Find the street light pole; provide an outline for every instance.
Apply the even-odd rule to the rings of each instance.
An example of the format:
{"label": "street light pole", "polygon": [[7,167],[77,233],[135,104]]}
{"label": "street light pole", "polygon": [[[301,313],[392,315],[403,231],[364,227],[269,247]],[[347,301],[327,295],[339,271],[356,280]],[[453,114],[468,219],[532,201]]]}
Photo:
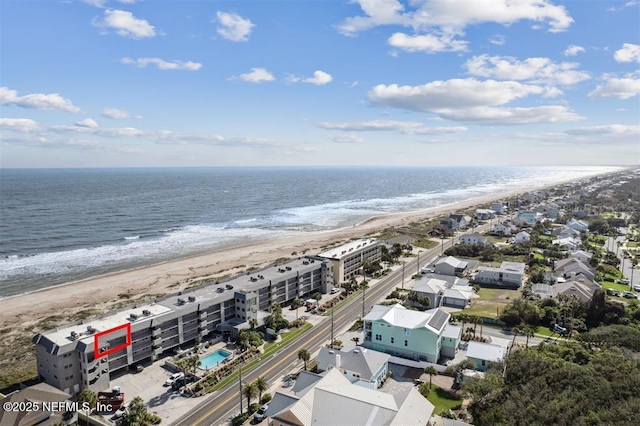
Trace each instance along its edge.
{"label": "street light pole", "polygon": [[240,403],[241,415],[243,411],[243,404],[242,385],[242,378],[241,363],[239,366],[239,391]]}
{"label": "street light pole", "polygon": [[403,262],[402,267],[402,279],[401,286],[403,290],[404,288],[404,270],[405,266]]}

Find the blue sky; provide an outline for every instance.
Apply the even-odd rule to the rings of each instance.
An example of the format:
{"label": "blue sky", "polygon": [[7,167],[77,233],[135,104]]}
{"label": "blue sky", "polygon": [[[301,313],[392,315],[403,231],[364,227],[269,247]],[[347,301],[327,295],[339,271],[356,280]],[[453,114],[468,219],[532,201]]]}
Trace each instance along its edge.
{"label": "blue sky", "polygon": [[625,165],[640,164],[640,1],[471,0],[165,1],[143,0],[30,1],[1,0],[0,161],[1,167],[80,167],[302,165]]}

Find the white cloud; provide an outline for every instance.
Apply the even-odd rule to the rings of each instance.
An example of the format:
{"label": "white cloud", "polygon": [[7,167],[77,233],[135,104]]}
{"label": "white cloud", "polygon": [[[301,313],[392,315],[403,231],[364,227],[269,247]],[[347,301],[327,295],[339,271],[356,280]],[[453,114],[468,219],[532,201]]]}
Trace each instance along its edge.
{"label": "white cloud", "polygon": [[251,72],[242,74],[236,77],[231,77],[231,79],[236,79],[238,78],[244,81],[254,83],[258,83],[268,81],[274,81],[275,77],[270,72],[263,68],[251,68]]}
{"label": "white cloud", "polygon": [[402,133],[414,135],[438,135],[455,134],[464,132],[468,131],[468,128],[463,126],[447,126],[445,127],[426,127],[404,131]]}
{"label": "white cloud", "polygon": [[118,35],[135,39],[150,38],[155,37],[156,33],[154,26],[150,24],[145,20],[134,17],[131,12],[116,9],[114,10],[104,10],[104,17],[102,21],[96,18],[93,22],[94,26],[105,29],[113,29]]}
{"label": "white cloud", "polygon": [[353,122],[322,122],[317,125],[323,129],[346,131],[396,131],[404,134],[417,135],[434,135],[458,133],[467,131],[468,129],[462,126],[454,127],[426,127],[422,122],[411,122],[387,120],[371,120],[373,121]]}
{"label": "white cloud", "polygon": [[312,84],[317,85],[324,85],[330,83],[334,78],[329,74],[320,70],[314,72],[313,77],[304,78],[293,75],[287,75],[286,80],[289,83],[296,83],[300,82]]}
{"label": "white cloud", "polygon": [[70,133],[87,134],[110,138],[133,137],[141,137],[147,134],[146,132],[132,127],[112,128],[104,128],[79,125],[76,122],[76,126],[54,126],[50,127],[50,130],[55,133],[62,134]]}
{"label": "white cloud", "polygon": [[46,94],[42,94],[38,93],[19,96],[17,91],[4,87],[0,87],[0,105],[14,105],[26,108],[31,108],[39,110],[58,110],[73,113],[79,113],[82,111],[77,107],[71,101],[62,97],[58,93]]}
{"label": "white cloud", "polygon": [[138,119],[143,118],[140,116],[132,115],[126,111],[113,108],[104,108],[101,114],[103,116],[112,119],[128,119],[133,118]]}
{"label": "white cloud", "polygon": [[161,70],[181,70],[196,71],[203,67],[201,63],[189,61],[184,62],[176,60],[170,61],[166,61],[159,58],[140,58],[134,59],[125,57],[121,59],[121,63],[138,67],[143,68],[149,65],[154,65]]}
{"label": "white cloud", "polygon": [[246,19],[237,14],[218,11],[216,14],[218,24],[217,33],[227,40],[238,42],[245,42],[249,40],[249,36],[255,26],[249,19]]}
{"label": "white cloud", "polygon": [[416,8],[412,11],[406,11],[403,5],[397,0],[354,0],[362,9],[365,15],[347,18],[338,28],[341,33],[347,35],[352,35],[360,31],[382,25],[400,25],[418,28],[463,29],[467,26],[483,23],[497,23],[507,26],[522,20],[529,20],[541,23],[547,23],[551,32],[565,31],[574,21],[563,6],[554,5],[549,0],[520,0],[516,2],[509,0],[444,0],[412,1],[408,3]]}
{"label": "white cloud", "polygon": [[0,128],[26,133],[35,132],[41,130],[37,122],[31,119],[15,118],[0,118]]}
{"label": "white cloud", "polygon": [[440,116],[449,120],[491,125],[509,125],[564,122],[580,120],[584,118],[564,106],[541,106],[527,108],[523,107],[511,108],[477,107],[468,109],[456,110],[441,112]]}
{"label": "white cloud", "polygon": [[388,40],[388,44],[408,52],[420,52],[431,53],[453,51],[465,51],[467,48],[467,42],[462,40],[457,40],[453,39],[454,35],[452,34],[438,36],[433,34],[419,35],[412,36],[398,32],[392,35]]}
{"label": "white cloud", "polygon": [[596,89],[588,94],[588,97],[593,98],[607,98],[612,97],[620,99],[627,99],[640,94],[640,79],[632,75],[621,78],[617,78],[609,75],[604,76],[605,83],[603,84],[597,85]]}
{"label": "white cloud", "polygon": [[445,110],[467,108],[492,105],[500,105],[534,94],[543,95],[547,93],[547,89],[533,85],[528,85],[513,81],[499,81],[491,80],[481,81],[471,78],[465,79],[455,79],[444,81],[436,81],[418,86],[400,86],[396,84],[386,85],[377,85],[368,92],[368,98],[375,105],[393,107],[422,112],[437,112]]}
{"label": "white cloud", "polygon": [[313,77],[306,78],[302,80],[303,82],[312,84],[317,85],[324,85],[330,83],[333,79],[333,77],[329,74],[320,70],[316,70],[314,73]]}
{"label": "white cloud", "polygon": [[628,43],[624,43],[622,48],[616,51],[614,55],[614,59],[619,63],[628,62],[633,62],[640,63],[640,45],[637,45]]}
{"label": "white cloud", "polygon": [[635,136],[640,138],[640,126],[636,125],[631,125],[613,124],[611,125],[606,125],[587,127],[579,128],[568,130],[565,133],[573,135],[596,136],[604,135],[615,136]]}
{"label": "white cloud", "polygon": [[75,126],[81,127],[92,128],[96,128],[98,127],[98,123],[94,120],[90,118],[86,118],[75,123]]}
{"label": "white cloud", "polygon": [[347,144],[354,143],[361,143],[365,141],[360,137],[354,134],[349,133],[349,134],[327,135],[326,138],[336,143],[343,143]]}
{"label": "white cloud", "polygon": [[503,45],[506,43],[506,39],[504,35],[500,34],[497,34],[492,37],[489,40],[490,43],[496,45]]}
{"label": "white cloud", "polygon": [[575,45],[569,45],[565,51],[563,53],[564,56],[575,56],[579,53],[582,53],[586,51],[583,47]]}
{"label": "white cloud", "polygon": [[322,122],[318,124],[319,127],[332,130],[353,131],[405,131],[409,129],[422,127],[425,125],[420,122],[409,122],[386,120],[372,120],[374,121],[354,122]]}
{"label": "white cloud", "polygon": [[105,3],[106,5],[107,0],[83,0],[83,2],[92,6],[100,8],[104,7]]}
{"label": "white cloud", "polygon": [[501,79],[502,80],[528,80],[534,83],[538,83],[568,85],[572,85],[590,78],[589,74],[585,72],[575,70],[579,64],[569,62],[555,63],[548,58],[537,57],[525,59],[524,61],[520,61],[513,57],[491,56],[485,54],[468,59],[464,66],[470,75]]}

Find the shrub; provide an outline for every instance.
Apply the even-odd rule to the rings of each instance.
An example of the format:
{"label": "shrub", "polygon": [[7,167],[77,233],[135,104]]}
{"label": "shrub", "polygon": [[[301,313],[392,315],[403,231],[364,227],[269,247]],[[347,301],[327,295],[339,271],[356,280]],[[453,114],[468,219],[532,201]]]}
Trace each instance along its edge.
{"label": "shrub", "polygon": [[260,404],[258,403],[252,403],[249,407],[249,413],[252,414],[258,411],[260,407]]}
{"label": "shrub", "polygon": [[272,400],[272,396],[271,393],[264,393],[260,401],[260,404],[265,404],[271,401]]}
{"label": "shrub", "polygon": [[245,412],[237,416],[232,419],[232,425],[235,426],[241,426],[250,416],[250,414]]}

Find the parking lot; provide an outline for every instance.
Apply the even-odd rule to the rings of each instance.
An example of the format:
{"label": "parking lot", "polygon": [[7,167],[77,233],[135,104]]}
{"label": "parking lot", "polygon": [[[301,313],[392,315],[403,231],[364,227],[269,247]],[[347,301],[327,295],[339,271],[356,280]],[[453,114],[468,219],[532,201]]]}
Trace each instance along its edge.
{"label": "parking lot", "polygon": [[[203,401],[203,398],[193,398],[181,395],[179,391],[175,391],[169,386],[164,386],[165,381],[169,378],[171,372],[162,367],[163,362],[159,361],[144,368],[143,372],[137,373],[124,374],[111,380],[111,386],[120,386],[122,391],[125,395],[125,401],[128,402],[137,396],[141,397],[148,407],[149,411],[161,417],[163,424],[169,424],[177,419]],[[111,421],[113,414],[106,414],[102,417]]]}

